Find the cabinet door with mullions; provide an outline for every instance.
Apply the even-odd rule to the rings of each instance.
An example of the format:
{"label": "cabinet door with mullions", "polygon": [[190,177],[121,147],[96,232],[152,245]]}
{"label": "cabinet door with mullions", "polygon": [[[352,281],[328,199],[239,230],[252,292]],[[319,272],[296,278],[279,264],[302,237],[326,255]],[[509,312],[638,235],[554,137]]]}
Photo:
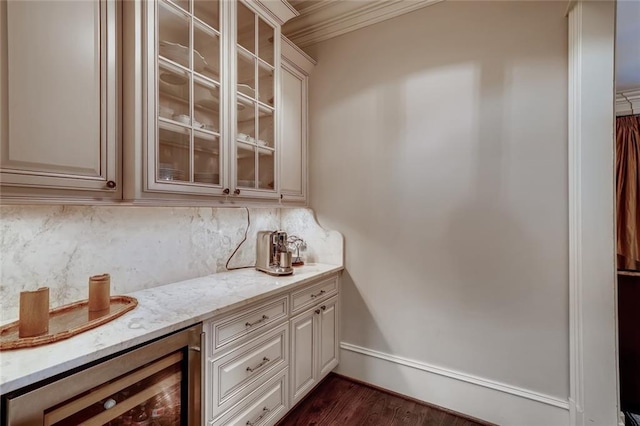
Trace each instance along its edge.
{"label": "cabinet door with mullions", "polygon": [[267,22],[244,3],[239,1],[236,5],[236,98],[235,165],[234,163],[236,195],[261,198],[277,198],[277,166],[276,159],[277,141],[276,110],[277,94],[275,81],[277,81],[276,46],[274,42],[279,36],[277,27]]}
{"label": "cabinet door with mullions", "polygon": [[120,23],[117,1],[109,0],[83,2],[1,1],[0,6],[0,168],[3,196],[54,197],[117,199],[121,197],[120,173],[118,160],[120,139],[118,113],[117,61],[118,53],[117,35]]}
{"label": "cabinet door with mullions", "polygon": [[149,80],[154,82],[157,90],[149,92],[148,133],[148,160],[146,189],[152,191],[206,195],[222,195],[226,182],[223,149],[222,86],[221,52],[223,45],[223,33],[220,20],[222,2],[207,0],[160,0],[147,3],[147,15],[149,24],[148,45],[156,54],[150,55]]}

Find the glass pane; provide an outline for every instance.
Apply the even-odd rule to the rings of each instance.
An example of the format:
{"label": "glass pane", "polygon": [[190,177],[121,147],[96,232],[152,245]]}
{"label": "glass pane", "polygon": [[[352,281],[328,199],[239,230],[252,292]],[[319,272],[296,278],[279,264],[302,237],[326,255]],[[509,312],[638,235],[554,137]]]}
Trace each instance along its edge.
{"label": "glass pane", "polygon": [[163,1],[158,2],[159,50],[159,54],[164,57],[180,64],[189,68],[189,20],[187,16],[182,13],[174,7],[169,5]]}
{"label": "glass pane", "polygon": [[269,111],[267,112],[260,111],[259,120],[259,136],[257,142],[258,145],[263,146],[274,147],[274,120],[273,113]]}
{"label": "glass pane", "polygon": [[251,188],[255,188],[255,148],[254,146],[239,142],[237,145],[237,185],[240,187]]}
{"label": "glass pane", "polygon": [[189,106],[190,95],[189,90],[189,73],[184,71],[171,69],[160,63],[159,70],[158,89],[159,98],[158,114],[161,117],[178,121],[184,124],[190,125]]}
{"label": "glass pane", "polygon": [[270,68],[265,65],[261,64],[259,67],[259,80],[258,84],[259,94],[259,100],[264,103],[274,106],[274,71]]}
{"label": "glass pane", "polygon": [[259,148],[259,173],[258,188],[265,189],[274,189],[274,158],[273,151],[268,150]]}
{"label": "glass pane", "polygon": [[237,43],[250,52],[255,54],[255,17],[254,13],[240,2],[237,2],[237,20],[238,24],[237,35]]}
{"label": "glass pane", "polygon": [[242,102],[238,101],[238,110],[237,114],[238,118],[237,129],[237,137],[238,141],[253,143],[256,143],[255,138],[256,137],[255,130],[255,103],[251,102]]}
{"label": "glass pane", "polygon": [[201,26],[196,24],[194,28],[194,70],[207,76],[217,81],[221,80],[219,72],[220,68],[220,44],[218,36]]}
{"label": "glass pane", "polygon": [[176,128],[171,130],[161,127],[158,132],[159,152],[159,164],[157,178],[160,181],[190,181],[189,156],[190,130],[177,127],[179,126],[171,125]]}
{"label": "glass pane", "polygon": [[194,10],[195,16],[203,21],[215,29],[220,31],[219,18],[219,2],[216,0],[194,0]]}
{"label": "glass pane", "polygon": [[[54,423],[55,426],[73,426],[81,424],[119,426],[126,425],[154,424],[181,425],[183,418],[181,407],[181,383],[182,379],[181,358],[173,354],[163,359],[170,358],[176,362],[165,368],[160,367],[154,368],[159,362],[142,367],[136,371],[148,374],[135,384],[127,386],[128,378],[134,371],[86,392],[53,407],[45,411],[45,418],[56,416],[61,412],[70,411],[67,417]],[[93,393],[108,386],[114,387],[114,393],[102,399],[92,397]],[[74,412],[73,403],[78,405]]]}
{"label": "glass pane", "polygon": [[218,133],[220,132],[219,105],[219,88],[206,86],[198,82],[194,82],[194,97],[195,101],[194,110],[194,127]]}
{"label": "glass pane", "polygon": [[175,4],[183,9],[188,12],[190,11],[189,6],[189,0],[170,0]]}
{"label": "glass pane", "polygon": [[206,134],[199,134],[197,131],[194,137],[194,182],[214,184],[218,185],[220,182],[220,142],[218,136]]}
{"label": "glass pane", "polygon": [[263,60],[273,66],[274,64],[274,29],[261,19],[257,19],[259,20],[259,35],[258,39],[259,43],[258,56]]}
{"label": "glass pane", "polygon": [[255,59],[244,55],[239,52],[237,60],[238,84],[238,91],[243,94],[252,98],[255,98]]}

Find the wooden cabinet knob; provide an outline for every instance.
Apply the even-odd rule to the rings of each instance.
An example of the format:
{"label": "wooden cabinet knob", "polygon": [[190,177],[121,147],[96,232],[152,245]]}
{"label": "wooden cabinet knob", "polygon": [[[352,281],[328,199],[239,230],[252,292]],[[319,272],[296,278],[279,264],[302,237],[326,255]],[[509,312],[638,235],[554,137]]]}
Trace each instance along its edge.
{"label": "wooden cabinet knob", "polygon": [[239,195],[240,193],[240,189],[235,189],[234,192],[235,195]]}
{"label": "wooden cabinet knob", "polygon": [[116,182],[111,180],[107,181],[106,185],[108,189],[115,189],[117,186]]}

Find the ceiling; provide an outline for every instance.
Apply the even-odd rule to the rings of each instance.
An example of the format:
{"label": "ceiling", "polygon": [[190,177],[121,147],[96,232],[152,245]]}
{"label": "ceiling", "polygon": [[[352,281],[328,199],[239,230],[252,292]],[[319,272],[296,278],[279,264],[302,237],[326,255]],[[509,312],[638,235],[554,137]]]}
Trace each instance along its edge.
{"label": "ceiling", "polygon": [[[283,34],[292,40],[296,45],[303,47],[400,15],[438,2],[443,0],[289,0],[290,4],[301,14],[283,25]],[[616,49],[616,90],[620,92],[640,88],[640,0],[617,0]]]}
{"label": "ceiling", "polygon": [[618,0],[617,5],[616,50],[616,91],[624,91],[640,88],[640,1],[634,0]]}

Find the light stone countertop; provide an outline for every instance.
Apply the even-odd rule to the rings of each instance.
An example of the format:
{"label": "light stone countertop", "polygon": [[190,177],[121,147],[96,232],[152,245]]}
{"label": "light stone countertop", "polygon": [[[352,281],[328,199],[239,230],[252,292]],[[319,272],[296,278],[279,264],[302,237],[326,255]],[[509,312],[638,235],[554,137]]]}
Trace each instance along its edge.
{"label": "light stone countertop", "polygon": [[322,264],[308,264],[295,268],[292,276],[275,277],[250,269],[245,269],[220,273],[129,293],[139,301],[136,308],[111,322],[62,341],[33,348],[4,351],[0,352],[0,394],[4,394],[151,340],[200,322],[217,315],[307,283],[342,271],[342,266]]}

